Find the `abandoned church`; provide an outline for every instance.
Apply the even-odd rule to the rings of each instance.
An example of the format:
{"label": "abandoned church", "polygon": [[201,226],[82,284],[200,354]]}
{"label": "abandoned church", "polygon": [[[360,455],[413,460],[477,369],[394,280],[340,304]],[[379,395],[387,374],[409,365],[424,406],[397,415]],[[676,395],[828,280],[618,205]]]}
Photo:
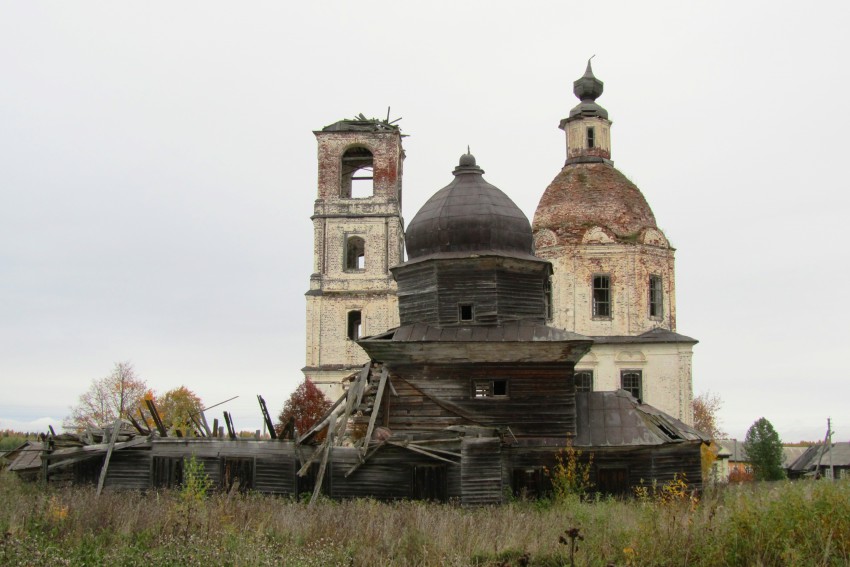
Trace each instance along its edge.
{"label": "abandoned church", "polygon": [[708,439],[690,426],[692,348],[697,341],[676,332],[674,253],[640,190],[612,165],[610,119],[596,100],[604,89],[588,64],[586,73],[573,84],[579,102],[559,124],[566,134],[566,163],[542,195],[532,223],[504,191],[487,182],[477,158],[467,152],[446,176],[450,182],[427,201],[405,229],[401,213],[404,151],[400,129],[389,121],[365,119],[342,120],[315,132],[318,143],[318,194],[313,213],[314,266],[307,295],[307,363],[302,372],[336,402],[322,421],[291,439],[248,440],[222,436],[199,420],[197,436],[175,437],[117,423],[112,434],[82,447],[46,440],[37,460],[17,468],[37,470],[49,480],[99,480],[107,488],[144,488],[175,485],[181,481],[183,458],[196,455],[213,481],[228,490],[238,478],[240,488],[289,495],[455,500],[467,505],[500,504],[508,493],[543,495],[550,487],[545,471],[568,442],[592,457],[591,483],[602,493],[627,493],[642,481],[666,481],[683,472],[690,485],[701,486],[701,447]]}

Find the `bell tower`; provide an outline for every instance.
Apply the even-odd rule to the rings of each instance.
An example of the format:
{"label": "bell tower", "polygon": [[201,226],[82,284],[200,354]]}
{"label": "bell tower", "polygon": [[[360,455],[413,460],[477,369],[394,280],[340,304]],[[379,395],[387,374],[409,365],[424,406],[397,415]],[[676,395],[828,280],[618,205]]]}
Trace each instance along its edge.
{"label": "bell tower", "polygon": [[356,342],[361,337],[382,332],[398,325],[396,285],[388,268],[403,262],[404,233],[401,212],[403,150],[400,129],[386,120],[366,119],[362,114],[352,120],[342,120],[314,132],[318,143],[318,193],[312,218],[314,229],[314,268],[307,294],[307,341],[305,375],[330,398],[335,399],[342,393],[342,380],[370,359]]}

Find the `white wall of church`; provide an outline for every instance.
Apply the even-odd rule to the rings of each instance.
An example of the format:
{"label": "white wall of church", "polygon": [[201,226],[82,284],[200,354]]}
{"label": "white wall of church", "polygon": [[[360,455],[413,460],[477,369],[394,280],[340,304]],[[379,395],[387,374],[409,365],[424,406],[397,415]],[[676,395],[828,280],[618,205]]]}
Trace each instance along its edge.
{"label": "white wall of church", "polygon": [[593,344],[592,350],[576,364],[576,372],[587,370],[593,371],[593,385],[595,391],[613,391],[621,388],[621,375],[624,370],[640,370],[642,378],[642,401],[659,409],[691,425],[693,417],[691,409],[692,389],[692,345],[687,343],[659,343],[638,345],[610,344]]}

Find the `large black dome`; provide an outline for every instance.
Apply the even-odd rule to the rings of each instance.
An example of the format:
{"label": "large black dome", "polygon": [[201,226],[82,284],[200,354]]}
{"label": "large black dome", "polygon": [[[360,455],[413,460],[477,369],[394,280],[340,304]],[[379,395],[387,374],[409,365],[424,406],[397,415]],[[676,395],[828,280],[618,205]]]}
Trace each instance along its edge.
{"label": "large black dome", "polygon": [[483,179],[483,170],[476,165],[475,158],[470,154],[464,154],[454,171],[455,179],[448,185],[433,195],[412,219],[405,236],[408,260],[416,260],[435,255],[459,255],[492,253],[525,258],[532,257],[532,231],[528,219],[512,200],[503,192]]}

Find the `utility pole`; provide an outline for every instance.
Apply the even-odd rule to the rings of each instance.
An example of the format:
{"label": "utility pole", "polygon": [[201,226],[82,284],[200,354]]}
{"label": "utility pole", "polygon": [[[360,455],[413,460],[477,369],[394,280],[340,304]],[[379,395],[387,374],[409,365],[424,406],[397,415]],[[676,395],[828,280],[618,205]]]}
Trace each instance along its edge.
{"label": "utility pole", "polygon": [[828,432],[829,442],[828,447],[829,453],[830,473],[830,477],[833,481],[835,480],[833,460],[832,457],[832,435],[833,433],[831,429],[831,418],[828,418]]}
{"label": "utility pole", "polygon": [[834,468],[832,460],[832,441],[831,418],[828,418],[828,425],[826,434],[824,440],[824,447],[818,452],[818,460],[816,468],[816,475],[820,476],[820,468],[824,451],[829,451],[830,471],[830,478],[834,479]]}

